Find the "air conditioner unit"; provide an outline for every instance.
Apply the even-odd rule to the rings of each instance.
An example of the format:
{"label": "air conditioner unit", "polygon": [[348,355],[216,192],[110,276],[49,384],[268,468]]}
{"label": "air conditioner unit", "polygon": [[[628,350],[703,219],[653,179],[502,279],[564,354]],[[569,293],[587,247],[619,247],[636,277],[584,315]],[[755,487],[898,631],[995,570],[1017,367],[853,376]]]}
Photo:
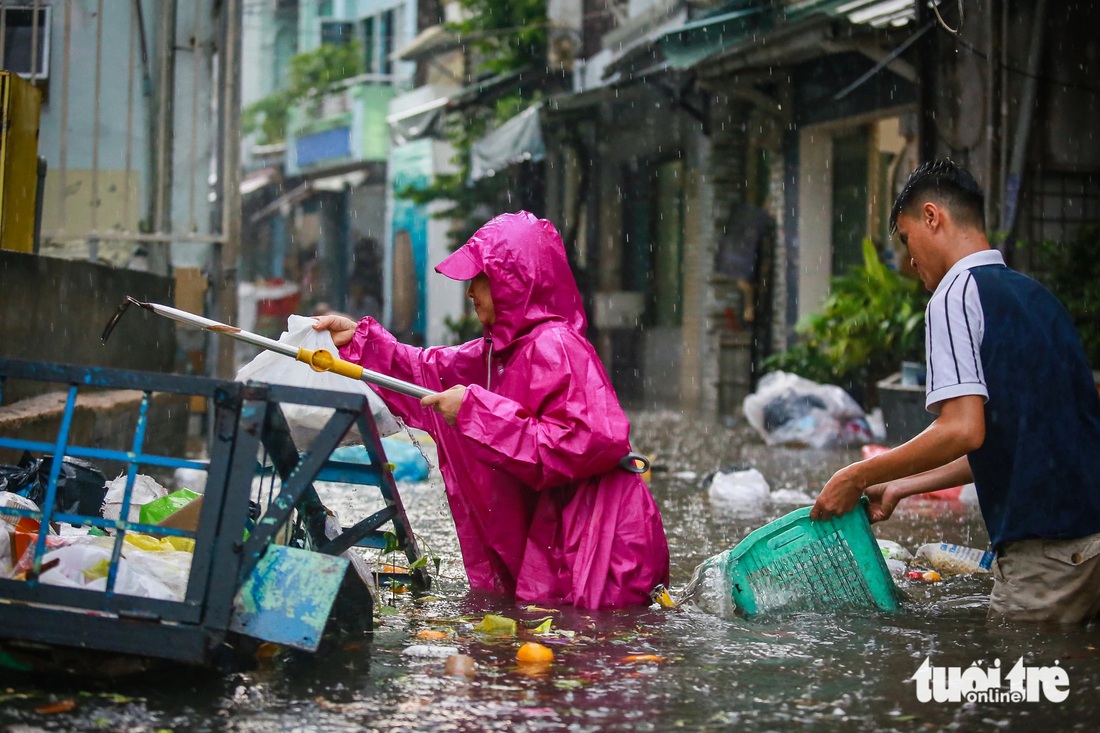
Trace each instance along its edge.
{"label": "air conditioner unit", "polygon": [[35,225],[38,190],[38,143],[40,96],[38,89],[15,73],[0,70],[0,248],[30,253],[35,251]]}

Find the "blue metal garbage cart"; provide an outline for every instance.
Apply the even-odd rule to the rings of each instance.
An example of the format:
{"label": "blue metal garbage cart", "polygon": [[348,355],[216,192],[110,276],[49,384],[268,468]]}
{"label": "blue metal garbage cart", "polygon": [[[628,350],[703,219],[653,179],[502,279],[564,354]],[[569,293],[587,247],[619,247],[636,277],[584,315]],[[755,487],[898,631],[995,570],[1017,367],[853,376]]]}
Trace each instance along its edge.
{"label": "blue metal garbage cart", "polygon": [[[373,602],[372,578],[356,570],[347,553],[354,547],[397,547],[408,559],[412,578],[427,587],[429,580],[365,396],[195,377],[0,359],[0,393],[15,380],[50,383],[66,394],[59,427],[53,442],[0,435],[0,448],[52,456],[46,493],[39,510],[0,508],[0,520],[36,519],[42,528],[64,524],[106,534],[97,541],[111,550],[110,562],[99,569],[107,584],[98,590],[47,583],[52,547],[60,541],[39,530],[24,561],[29,563],[22,578],[0,579],[0,647],[6,650],[68,648],[172,660],[201,665],[212,663],[237,633],[314,650],[335,604],[370,622]],[[172,471],[183,467],[207,473],[196,529],[183,529],[131,521],[130,508],[136,477],[145,473]],[[127,544],[127,534],[153,538],[186,538],[195,541],[184,593],[178,598],[144,597],[119,591],[119,581],[134,550]],[[207,400],[212,428],[203,460],[147,451],[146,436],[158,394],[185,395]],[[64,457],[125,467],[126,486],[118,519],[58,511],[54,502]],[[82,395],[104,390],[137,390],[141,396],[133,431],[111,446],[77,445],[70,434]],[[377,486],[384,507],[348,527],[335,526],[314,485],[320,480]],[[309,445],[296,446],[282,407],[290,403],[331,408],[331,416]],[[369,465],[336,463],[329,456],[355,425],[371,458]]]}

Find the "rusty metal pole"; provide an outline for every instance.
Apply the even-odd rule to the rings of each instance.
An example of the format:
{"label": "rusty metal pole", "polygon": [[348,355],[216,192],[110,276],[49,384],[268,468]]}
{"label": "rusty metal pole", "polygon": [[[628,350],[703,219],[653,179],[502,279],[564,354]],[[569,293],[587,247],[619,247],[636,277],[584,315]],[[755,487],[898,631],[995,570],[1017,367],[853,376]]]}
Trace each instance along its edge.
{"label": "rusty metal pole", "polygon": [[[937,130],[935,117],[937,104],[937,59],[936,59],[938,28],[934,28],[932,32],[927,33],[919,42],[918,132],[919,163],[927,162],[935,159],[937,151]],[[936,20],[930,9],[926,0],[915,0],[917,28],[920,28]]]}
{"label": "rusty metal pole", "polygon": [[[234,323],[237,319],[237,277],[241,230],[240,165],[240,125],[241,103],[240,79],[241,63],[242,0],[225,0],[220,25],[218,80],[218,169],[216,191],[220,208],[218,216],[223,240],[216,248],[212,260],[213,317],[224,323]],[[236,370],[234,341],[224,338],[216,343],[211,373],[222,378],[232,378]]]}
{"label": "rusty metal pole", "polygon": [[[174,103],[176,80],[176,43],[178,0],[167,0],[158,7],[159,37],[155,128],[151,131],[155,139],[154,158],[155,176],[153,198],[153,231],[159,234],[171,235],[173,225],[172,208],[172,198],[174,166]],[[170,242],[149,245],[149,270],[158,274],[167,276],[170,272]]]}

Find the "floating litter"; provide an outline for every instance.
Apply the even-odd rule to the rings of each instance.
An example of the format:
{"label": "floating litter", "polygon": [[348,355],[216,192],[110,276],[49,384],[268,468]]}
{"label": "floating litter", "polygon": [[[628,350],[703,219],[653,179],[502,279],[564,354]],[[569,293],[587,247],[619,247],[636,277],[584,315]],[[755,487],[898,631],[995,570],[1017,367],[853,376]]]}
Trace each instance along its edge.
{"label": "floating litter", "polygon": [[406,656],[421,658],[446,658],[459,654],[458,648],[453,646],[417,645],[412,645],[402,649],[402,654]]}

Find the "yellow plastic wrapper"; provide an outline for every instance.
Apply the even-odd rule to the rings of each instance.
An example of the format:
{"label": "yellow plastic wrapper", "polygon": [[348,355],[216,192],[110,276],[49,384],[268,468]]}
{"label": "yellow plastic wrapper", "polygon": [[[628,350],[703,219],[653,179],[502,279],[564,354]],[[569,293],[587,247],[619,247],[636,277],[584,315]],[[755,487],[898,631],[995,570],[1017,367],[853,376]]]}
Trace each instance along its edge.
{"label": "yellow plastic wrapper", "polygon": [[474,632],[503,636],[513,636],[516,634],[517,624],[515,620],[501,616],[489,614],[474,628]]}
{"label": "yellow plastic wrapper", "polygon": [[663,608],[675,608],[677,604],[672,598],[665,585],[658,585],[651,593],[651,600]]}
{"label": "yellow plastic wrapper", "polygon": [[172,536],[158,537],[137,533],[126,533],[125,541],[144,551],[170,551],[174,550],[194,553],[195,539],[189,538]]}

